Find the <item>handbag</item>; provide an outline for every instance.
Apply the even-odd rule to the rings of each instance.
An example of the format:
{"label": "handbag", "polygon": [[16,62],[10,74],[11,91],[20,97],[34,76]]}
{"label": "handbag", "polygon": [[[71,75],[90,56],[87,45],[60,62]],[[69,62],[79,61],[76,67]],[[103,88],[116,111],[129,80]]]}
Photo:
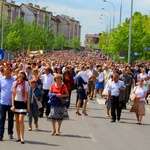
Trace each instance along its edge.
{"label": "handbag", "polygon": [[83,91],[83,88],[82,87],[78,87],[77,89],[77,93],[78,91],[79,93]]}
{"label": "handbag", "polygon": [[[69,97],[62,97],[61,99],[60,97],[60,102],[62,106],[66,106],[69,105],[70,102]],[[62,94],[62,91],[64,84],[63,84],[61,88],[60,94],[61,92]]]}
{"label": "handbag", "polygon": [[69,98],[67,97],[62,97],[61,99],[60,97],[60,102],[62,106],[66,106],[69,105]]}
{"label": "handbag", "polygon": [[[133,101],[135,100],[136,96],[135,92],[134,94],[133,92],[130,96],[130,100]],[[137,88],[136,86],[135,90],[136,92],[136,88]]]}
{"label": "handbag", "polygon": [[36,101],[38,108],[39,109],[43,107],[41,101],[36,100]]}
{"label": "handbag", "polygon": [[133,101],[134,101],[136,96],[133,92],[130,96],[130,100]]}
{"label": "handbag", "polygon": [[[37,100],[36,101],[38,108],[39,109],[43,107],[43,106],[41,102],[42,101]],[[33,92],[33,96],[36,97],[34,93],[34,90]]]}

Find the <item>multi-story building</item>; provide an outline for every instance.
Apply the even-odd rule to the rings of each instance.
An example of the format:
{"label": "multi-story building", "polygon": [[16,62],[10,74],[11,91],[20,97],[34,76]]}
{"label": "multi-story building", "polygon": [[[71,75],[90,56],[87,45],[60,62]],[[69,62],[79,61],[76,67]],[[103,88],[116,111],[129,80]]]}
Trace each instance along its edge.
{"label": "multi-story building", "polygon": [[0,16],[3,16],[5,20],[6,19],[7,19],[12,23],[14,23],[15,19],[19,17],[23,17],[24,15],[24,14],[21,10],[19,5],[15,4],[15,1],[8,2],[5,0],[1,0],[0,3]]}
{"label": "multi-story building", "polygon": [[24,18],[24,21],[27,22],[34,22],[38,25],[43,28],[51,29],[53,31],[54,35],[55,36],[59,34],[64,34],[70,42],[71,39],[75,37],[76,37],[79,39],[80,39],[81,33],[81,27],[80,22],[76,20],[72,17],[72,18],[68,16],[64,15],[57,15],[55,16],[50,12],[46,10],[46,7],[41,7],[38,5],[34,5],[31,3],[18,5],[14,2],[16,1],[7,2],[7,0],[0,0],[0,16],[4,16],[4,19],[6,19],[10,20],[11,23],[14,23],[15,19],[20,17]]}
{"label": "multi-story building", "polygon": [[50,27],[50,23],[52,14],[53,13],[48,11],[47,12],[46,7],[39,8],[41,7],[38,5],[34,5],[31,3],[27,3],[29,4],[21,4],[20,9],[21,7],[21,9],[24,13],[24,21],[27,22],[33,22],[33,21],[42,28],[48,28]]}
{"label": "multi-story building", "polygon": [[97,34],[86,34],[85,37],[84,45],[87,50],[96,49],[98,48],[98,45],[101,33]]}

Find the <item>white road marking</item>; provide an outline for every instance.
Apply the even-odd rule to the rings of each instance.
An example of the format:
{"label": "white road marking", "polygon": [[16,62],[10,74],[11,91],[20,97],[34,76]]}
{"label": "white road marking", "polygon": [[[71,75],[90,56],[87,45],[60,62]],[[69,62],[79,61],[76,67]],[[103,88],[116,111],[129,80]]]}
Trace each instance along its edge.
{"label": "white road marking", "polygon": [[104,105],[105,103],[105,99],[97,98],[96,99],[96,100],[99,104]]}

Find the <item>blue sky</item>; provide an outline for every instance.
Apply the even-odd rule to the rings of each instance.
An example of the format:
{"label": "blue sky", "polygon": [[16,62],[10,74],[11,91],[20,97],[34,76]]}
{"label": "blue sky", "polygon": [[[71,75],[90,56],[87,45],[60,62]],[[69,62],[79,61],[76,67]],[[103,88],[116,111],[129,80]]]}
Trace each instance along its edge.
{"label": "blue sky", "polygon": [[[91,34],[99,33],[103,31],[106,31],[107,26],[106,23],[109,24],[110,22],[110,15],[108,11],[102,10],[102,8],[104,8],[110,11],[112,16],[111,19],[111,26],[113,23],[113,17],[114,11],[113,7],[110,3],[104,2],[102,1],[104,0],[15,0],[16,4],[25,3],[31,3],[39,5],[42,7],[48,6],[47,10],[53,12],[57,15],[64,14],[74,18],[79,21],[82,27],[81,36],[81,41],[83,46],[84,42],[84,38],[86,33]],[[148,14],[149,16],[150,10],[150,0],[133,0],[133,12],[138,11],[142,13],[143,14]],[[124,22],[125,18],[129,18],[130,16],[131,0],[122,0],[122,22]],[[112,3],[115,7],[115,27],[119,24],[120,12],[120,8],[121,0],[106,0]],[[106,16],[101,16],[101,14],[105,15]],[[102,17],[102,20],[98,19]],[[10,0],[6,1],[10,2]]]}

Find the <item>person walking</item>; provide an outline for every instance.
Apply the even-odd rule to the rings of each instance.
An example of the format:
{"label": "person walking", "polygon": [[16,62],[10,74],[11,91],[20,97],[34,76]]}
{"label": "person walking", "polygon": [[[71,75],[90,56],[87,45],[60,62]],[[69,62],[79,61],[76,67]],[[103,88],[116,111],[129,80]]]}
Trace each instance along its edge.
{"label": "person walking", "polygon": [[[43,106],[40,110],[39,118],[40,117],[42,118],[43,116],[44,108],[46,105],[46,111],[45,116],[46,114],[47,118],[50,112],[50,107],[48,103],[49,98],[48,97],[49,90],[50,86],[54,83],[54,76],[50,73],[52,73],[52,69],[48,67],[49,68],[43,68],[43,71],[42,69],[38,76],[42,81],[43,85],[42,90],[43,88],[43,93],[42,104]],[[46,71],[44,72],[46,73],[42,74],[44,69]]]}
{"label": "person walking", "polygon": [[137,124],[141,124],[142,118],[145,114],[145,102],[146,102],[145,98],[147,94],[147,88],[143,86],[143,82],[144,82],[143,80],[139,80],[138,82],[138,86],[134,88],[133,92],[135,95],[135,99],[133,104],[130,110],[130,112],[135,112],[137,120]]}
{"label": "person walking", "polygon": [[36,80],[32,79],[30,81],[30,87],[31,85],[30,92],[30,112],[28,114],[28,120],[29,126],[28,130],[31,131],[32,129],[32,116],[34,119],[34,123],[36,132],[38,129],[38,115],[39,111],[37,103],[38,100],[39,102],[42,98],[42,94],[41,90],[38,86],[36,82]]}
{"label": "person walking", "polygon": [[122,68],[121,72],[122,70],[122,74],[121,74],[119,79],[124,82],[126,88],[125,89],[125,101],[122,101],[122,108],[126,109],[126,105],[128,102],[130,93],[131,81],[131,76],[127,73],[127,69],[126,68]]}
{"label": "person walking", "polygon": [[4,133],[5,122],[6,118],[6,112],[8,112],[8,134],[10,139],[13,139],[13,134],[14,118],[13,120],[14,116],[14,115],[12,111],[11,112],[12,102],[11,98],[12,92],[10,90],[12,85],[15,80],[15,78],[11,75],[12,71],[13,70],[9,67],[6,67],[4,70],[5,76],[0,78],[0,96],[1,94],[0,103],[0,141],[4,140],[3,139]]}
{"label": "person walking", "polygon": [[18,75],[18,77],[17,79],[13,84],[11,88],[12,94],[12,107],[11,109],[14,113],[15,114],[16,126],[17,135],[18,139],[17,138],[16,142],[21,142],[21,144],[24,144],[24,133],[25,129],[24,124],[24,118],[27,112],[28,113],[30,110],[30,105],[29,88],[29,84],[27,80],[27,78],[25,72],[21,71],[20,71]]}
{"label": "person walking", "polygon": [[96,82],[96,77],[98,76],[98,72],[94,69],[92,63],[89,67],[89,70],[88,68],[87,73],[89,77],[88,86],[89,96],[90,100],[92,100],[94,95],[94,91]]}
{"label": "person walking", "polygon": [[[58,100],[59,101],[57,106],[53,106],[52,104],[51,109],[51,110],[48,118],[52,120],[52,130],[51,135],[58,135],[60,134],[60,130],[62,122],[64,118],[65,107],[61,105],[60,100],[60,98],[67,97],[69,96],[69,93],[66,85],[64,84],[63,84],[61,75],[59,74],[57,74],[54,78],[55,83],[50,86],[49,94],[50,93],[56,94],[56,96]],[[55,124],[56,120],[58,122],[58,126],[56,130],[56,122]]]}
{"label": "person walking", "polygon": [[[121,113],[121,108],[119,104],[119,98],[120,90],[124,90],[125,88],[123,81],[121,81],[119,80],[119,76],[118,74],[114,74],[113,76],[113,80],[109,86],[108,89],[108,93],[107,100],[111,99],[110,100],[111,106],[111,122],[115,122],[117,118],[118,121],[120,121]],[[117,111],[117,115],[116,113]]]}

